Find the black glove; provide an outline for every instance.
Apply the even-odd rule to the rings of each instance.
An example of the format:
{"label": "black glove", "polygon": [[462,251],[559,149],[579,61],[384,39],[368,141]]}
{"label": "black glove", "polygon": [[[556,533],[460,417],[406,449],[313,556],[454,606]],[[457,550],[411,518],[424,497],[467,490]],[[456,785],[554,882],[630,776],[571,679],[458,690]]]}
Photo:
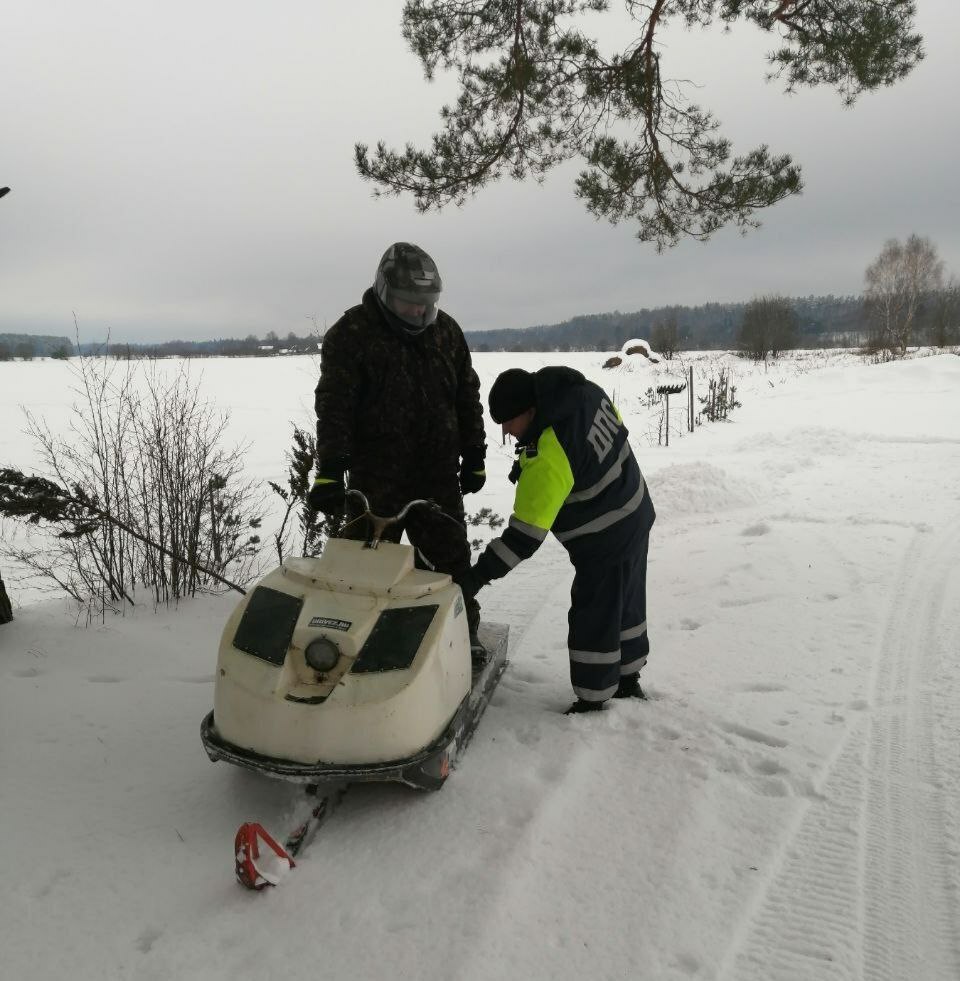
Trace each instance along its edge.
{"label": "black glove", "polygon": [[476,493],[484,486],[486,480],[485,465],[484,461],[485,457],[484,447],[467,449],[463,455],[459,475],[460,488],[463,494]]}
{"label": "black glove", "polygon": [[345,498],[344,469],[332,468],[319,468],[316,474],[314,483],[308,495],[308,505],[313,511],[320,512],[326,515],[339,514],[344,510]]}
{"label": "black glove", "polygon": [[467,603],[474,598],[479,590],[488,584],[480,575],[474,566],[459,575],[453,577],[454,581],[460,588],[463,594],[464,599]]}

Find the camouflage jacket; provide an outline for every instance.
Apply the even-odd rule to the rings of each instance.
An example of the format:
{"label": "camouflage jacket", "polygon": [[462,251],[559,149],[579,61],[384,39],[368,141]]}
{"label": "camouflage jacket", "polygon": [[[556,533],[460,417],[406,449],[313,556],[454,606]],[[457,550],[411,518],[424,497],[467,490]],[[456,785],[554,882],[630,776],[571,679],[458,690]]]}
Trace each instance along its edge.
{"label": "camouflage jacket", "polygon": [[348,310],[325,334],[322,346],[321,375],[315,391],[317,422],[317,455],[320,463],[336,466],[341,459],[351,471],[386,476],[422,473],[440,476],[456,475],[463,453],[484,451],[485,436],[478,380],[463,333],[455,320],[440,310],[436,321],[418,336],[408,336],[388,323],[380,310],[373,289],[366,290],[361,304]]}

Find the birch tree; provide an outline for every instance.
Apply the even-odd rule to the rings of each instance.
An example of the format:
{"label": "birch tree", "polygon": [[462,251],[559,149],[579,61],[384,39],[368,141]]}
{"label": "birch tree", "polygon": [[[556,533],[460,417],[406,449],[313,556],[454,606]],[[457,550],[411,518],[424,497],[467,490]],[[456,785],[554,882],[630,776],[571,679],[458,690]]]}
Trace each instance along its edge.
{"label": "birch tree", "polygon": [[936,246],[927,238],[912,233],[903,244],[897,239],[888,239],[879,255],[867,268],[865,275],[865,308],[869,325],[870,345],[874,352],[887,351],[890,355],[903,357],[913,341],[917,316],[923,300],[940,289],[943,278],[943,262],[939,259]]}

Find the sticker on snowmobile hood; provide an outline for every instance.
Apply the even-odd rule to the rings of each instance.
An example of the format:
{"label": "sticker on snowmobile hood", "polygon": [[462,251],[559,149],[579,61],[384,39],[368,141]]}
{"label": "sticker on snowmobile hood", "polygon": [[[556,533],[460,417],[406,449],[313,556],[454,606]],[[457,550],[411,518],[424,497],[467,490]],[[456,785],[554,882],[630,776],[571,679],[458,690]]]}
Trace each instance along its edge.
{"label": "sticker on snowmobile hood", "polygon": [[459,616],[462,612],[464,607],[463,603],[462,594],[457,596],[455,603],[454,613],[454,617]]}
{"label": "sticker on snowmobile hood", "polygon": [[309,627],[326,627],[332,629],[343,631],[348,631],[352,625],[352,621],[348,621],[327,617],[317,616],[312,618],[309,622]]}

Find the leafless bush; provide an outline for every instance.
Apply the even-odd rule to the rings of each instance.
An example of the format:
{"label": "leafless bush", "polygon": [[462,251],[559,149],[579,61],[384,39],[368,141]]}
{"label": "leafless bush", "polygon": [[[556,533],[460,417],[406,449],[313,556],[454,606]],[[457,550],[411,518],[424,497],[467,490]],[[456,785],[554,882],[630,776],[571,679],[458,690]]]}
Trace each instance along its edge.
{"label": "leafless bush", "polygon": [[186,367],[171,377],[161,375],[157,363],[129,362],[109,365],[105,359],[86,357],[77,361],[77,392],[68,433],[54,433],[43,419],[27,412],[28,426],[49,474],[62,486],[79,488],[111,519],[75,534],[63,533],[47,545],[18,550],[15,557],[39,575],[56,583],[75,599],[100,613],[132,603],[143,588],[157,605],[216,588],[216,578],[229,571],[238,582],[249,582],[259,540],[260,500],[252,484],[242,478],[242,449],[222,447],[227,417],[202,398]]}
{"label": "leafless bush", "polygon": [[946,286],[932,296],[932,315],[929,330],[929,342],[939,348],[946,348],[960,341],[960,281],[952,277]]}
{"label": "leafless bush", "polygon": [[789,300],[782,296],[772,295],[754,299],[745,307],[742,322],[738,332],[738,344],[740,353],[757,361],[764,361],[769,353],[775,358],[784,351],[795,347],[798,330],[797,316]]}
{"label": "leafless bush", "polygon": [[653,349],[661,353],[666,360],[670,361],[679,350],[680,344],[678,321],[675,313],[670,313],[665,321],[656,325],[651,332],[650,341]]}

